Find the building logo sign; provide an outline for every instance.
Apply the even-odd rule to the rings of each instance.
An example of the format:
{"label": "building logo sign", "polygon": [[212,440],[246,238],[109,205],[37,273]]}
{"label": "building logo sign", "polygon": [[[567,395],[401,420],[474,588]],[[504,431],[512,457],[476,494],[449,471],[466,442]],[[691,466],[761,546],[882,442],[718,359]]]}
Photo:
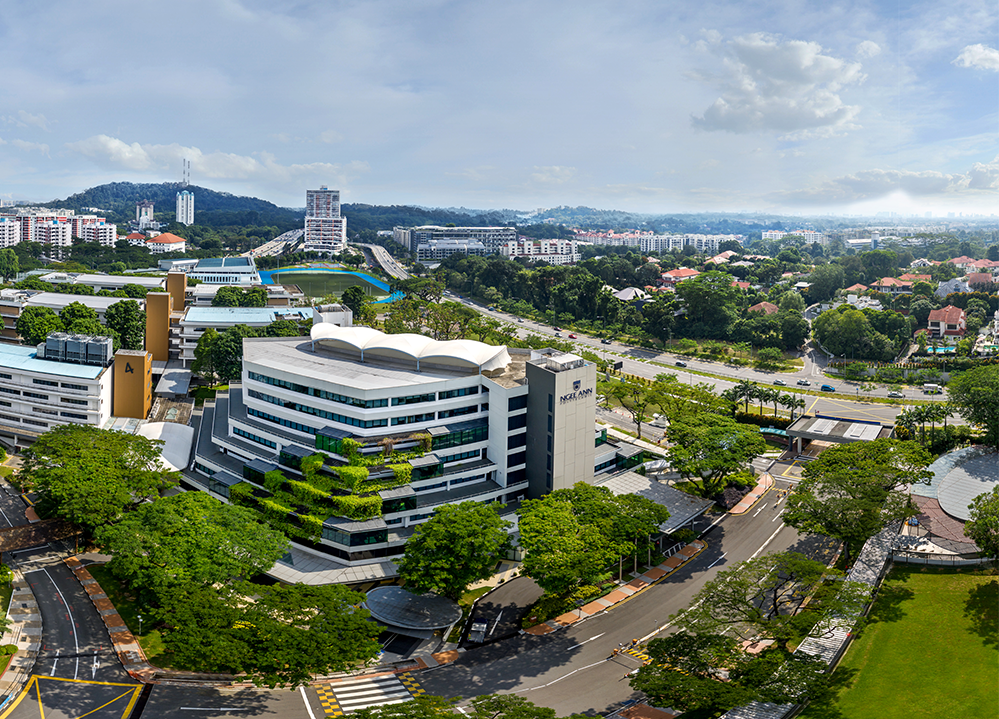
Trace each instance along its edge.
{"label": "building logo sign", "polygon": [[561,404],[572,402],[592,396],[594,391],[593,388],[579,389],[581,382],[578,380],[573,382],[573,387],[574,391],[570,393],[561,396],[559,402]]}
{"label": "building logo sign", "polygon": [[581,384],[581,380],[575,380],[573,383],[573,390],[577,392],[580,388]]}

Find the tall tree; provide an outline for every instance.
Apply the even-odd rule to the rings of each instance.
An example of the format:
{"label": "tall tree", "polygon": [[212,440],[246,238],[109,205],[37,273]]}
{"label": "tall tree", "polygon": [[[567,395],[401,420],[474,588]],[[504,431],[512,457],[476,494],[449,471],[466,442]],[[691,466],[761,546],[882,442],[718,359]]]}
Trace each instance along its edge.
{"label": "tall tree", "polygon": [[615,383],[610,392],[611,396],[618,400],[623,408],[630,413],[637,429],[638,439],[642,438],[642,424],[647,418],[646,414],[649,406],[655,403],[655,396],[647,386],[634,381],[629,380]]}
{"label": "tall tree", "polygon": [[994,449],[999,449],[999,365],[973,367],[950,381],[947,388],[951,404],[961,416],[970,423],[983,427],[985,431],[985,442]]}
{"label": "tall tree", "polygon": [[755,458],[766,450],[766,442],[757,427],[737,423],[731,418],[704,413],[700,416],[671,423],[669,433],[671,444],[665,455],[673,468],[687,481],[701,481],[704,497],[711,497],[723,490],[728,476],[744,468]]}
{"label": "tall tree", "polygon": [[827,535],[844,542],[845,560],[849,564],[854,551],[858,550],[865,541],[893,523],[914,515],[918,511],[907,490],[909,484],[928,483],[932,474],[925,469],[931,460],[930,454],[916,442],[887,439],[879,439],[872,442],[857,442],[832,447],[804,467],[802,481],[790,496],[783,517],[784,522],[802,532]]}
{"label": "tall tree", "polygon": [[408,588],[420,593],[430,591],[458,602],[471,583],[490,577],[499,560],[510,550],[511,542],[507,529],[512,525],[499,517],[500,505],[468,501],[455,505],[445,505],[438,508],[431,519],[417,527],[415,535],[407,542],[403,556],[397,562],[400,578],[404,579]]}
{"label": "tall tree", "polygon": [[4,281],[8,281],[16,276],[20,269],[18,257],[12,248],[6,248],[0,251],[0,276]]}
{"label": "tall tree", "polygon": [[105,323],[107,328],[115,332],[120,339],[122,347],[129,350],[143,350],[145,335],[145,327],[146,315],[135,300],[125,300],[111,305],[105,312]]}
{"label": "tall tree", "polygon": [[39,512],[46,516],[57,516],[80,525],[90,532],[119,520],[122,516],[161,491],[177,483],[176,473],[162,469],[159,446],[163,443],[137,435],[99,429],[95,426],[74,424],[56,427],[45,433],[24,453],[25,459],[19,476],[39,493]]}
{"label": "tall tree", "polygon": [[60,332],[64,330],[64,325],[61,319],[52,309],[44,307],[30,306],[22,310],[16,322],[16,331],[26,345],[37,345],[44,341],[48,335],[54,332]]}
{"label": "tall tree", "polygon": [[803,638],[816,630],[816,625],[828,617],[861,610],[868,597],[867,589],[861,583],[831,581],[840,574],[823,563],[794,552],[784,552],[765,555],[745,561],[728,570],[722,570],[695,595],[688,608],[671,618],[683,630],[699,634],[723,634],[746,640],[759,636],[772,638],[782,645]]}
{"label": "tall tree", "polygon": [[966,536],[972,539],[979,548],[984,556],[992,558],[999,561],[999,487],[994,487],[991,491],[977,495],[969,506],[970,512],[970,518],[965,524],[964,531]]}
{"label": "tall tree", "polygon": [[256,330],[246,325],[240,324],[227,329],[211,344],[212,350],[212,359],[216,373],[222,381],[227,382],[237,380],[242,374],[243,339],[258,336]]}
{"label": "tall tree", "polygon": [[143,504],[114,524],[98,529],[96,540],[114,557],[109,564],[111,570],[138,592],[160,594],[167,587],[189,583],[208,585],[227,582],[234,578],[249,578],[268,569],[289,550],[288,540],[284,535],[259,523],[256,512],[236,505],[224,504],[202,492],[185,492]]}
{"label": "tall tree", "polygon": [[360,606],[365,596],[338,584],[315,586],[299,584],[266,586],[244,583],[215,586],[182,585],[164,593],[158,616],[165,623],[164,641],[173,657],[180,663],[196,671],[209,672],[248,673],[256,684],[270,686],[300,686],[312,680],[313,676],[352,670],[377,655],[380,647],[376,639],[381,629]]}
{"label": "tall tree", "polygon": [[198,339],[194,352],[195,358],[191,368],[193,373],[200,375],[210,382],[214,381],[216,375],[215,356],[215,351],[214,346],[219,336],[218,332],[213,328],[207,328]]}

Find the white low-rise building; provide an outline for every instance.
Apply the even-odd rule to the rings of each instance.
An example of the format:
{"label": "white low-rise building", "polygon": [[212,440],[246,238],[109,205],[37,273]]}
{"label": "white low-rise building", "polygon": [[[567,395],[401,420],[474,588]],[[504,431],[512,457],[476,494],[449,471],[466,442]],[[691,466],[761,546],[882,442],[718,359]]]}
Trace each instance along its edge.
{"label": "white low-rise building", "polygon": [[174,252],[186,252],[186,239],[180,237],[171,233],[161,233],[146,240],[145,245],[148,250],[153,254],[160,254]]}
{"label": "white low-rise building", "polygon": [[[38,348],[0,344],[0,439],[11,446],[27,446],[41,434],[58,425],[75,423],[102,426],[110,419],[112,411],[112,374],[110,360],[110,338],[93,338],[70,335],[52,335],[44,346],[45,350],[41,357]],[[79,348],[94,344],[95,364],[45,358],[66,356],[55,349],[60,343],[70,348],[70,355],[79,356]]]}
{"label": "white low-rise building", "polygon": [[211,328],[220,333],[237,325],[246,325],[256,329],[264,328],[278,320],[304,321],[312,316],[311,308],[299,309],[264,307],[260,308],[240,307],[213,307],[193,306],[187,308],[183,317],[179,322],[180,358],[184,367],[188,368],[195,358],[194,351],[200,338],[207,329]]}
{"label": "white low-rise building", "polygon": [[542,261],[552,265],[558,265],[575,264],[582,259],[579,249],[579,243],[575,241],[559,239],[544,239],[542,240],[521,240],[504,243],[500,248],[500,254],[509,259],[525,257],[534,261]]}

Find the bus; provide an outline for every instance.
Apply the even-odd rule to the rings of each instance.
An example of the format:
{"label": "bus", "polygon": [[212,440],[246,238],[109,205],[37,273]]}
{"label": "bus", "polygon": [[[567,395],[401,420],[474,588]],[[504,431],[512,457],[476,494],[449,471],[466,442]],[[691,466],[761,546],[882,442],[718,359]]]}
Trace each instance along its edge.
{"label": "bus", "polygon": [[923,390],[924,394],[938,394],[942,392],[941,386],[937,384],[923,384]]}

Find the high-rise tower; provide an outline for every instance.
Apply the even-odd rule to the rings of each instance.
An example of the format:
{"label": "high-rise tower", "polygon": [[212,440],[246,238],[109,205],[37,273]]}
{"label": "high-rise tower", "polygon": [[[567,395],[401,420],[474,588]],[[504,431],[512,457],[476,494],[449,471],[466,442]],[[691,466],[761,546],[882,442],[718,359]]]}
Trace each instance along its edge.
{"label": "high-rise tower", "polygon": [[186,189],[176,194],[176,221],[186,226],[194,223],[194,194]]}
{"label": "high-rise tower", "polygon": [[318,190],[307,190],[305,218],[305,243],[302,249],[307,252],[318,252],[337,254],[346,248],[346,219],[340,215],[340,190],[330,190],[324,185]]}

